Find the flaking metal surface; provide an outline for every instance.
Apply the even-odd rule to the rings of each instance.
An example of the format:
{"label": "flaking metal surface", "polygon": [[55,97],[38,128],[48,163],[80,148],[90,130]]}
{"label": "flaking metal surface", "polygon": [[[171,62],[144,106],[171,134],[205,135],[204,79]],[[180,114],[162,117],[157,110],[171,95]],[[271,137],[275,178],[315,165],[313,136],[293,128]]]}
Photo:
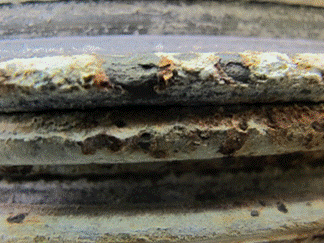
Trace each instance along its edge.
{"label": "flaking metal surface", "polygon": [[191,105],[253,103],[291,102],[303,101],[318,102],[323,100],[323,54],[296,54],[290,57],[285,54],[274,52],[243,52],[238,54],[219,55],[215,53],[203,53],[181,54],[161,53],[130,55],[112,56],[80,55],[8,60],[0,63],[0,110],[4,112],[45,110],[50,109],[82,109],[121,105]]}
{"label": "flaking metal surface", "polygon": [[257,156],[323,150],[323,105],[282,105],[277,107],[267,106],[215,107],[187,107],[182,108],[162,107],[151,107],[115,109],[79,112],[81,111],[38,113],[4,114],[0,117],[2,129],[0,136],[1,158],[1,165],[70,164],[107,163],[130,163],[163,161],[211,159],[232,156]]}
{"label": "flaking metal surface", "polygon": [[[323,104],[323,43],[304,39],[322,40],[323,13],[320,8],[302,7],[294,0],[294,6],[256,3],[251,1],[221,2],[209,1],[173,3],[153,1],[149,3],[112,1],[1,5],[0,80],[0,194],[0,239],[4,242],[267,242],[320,242],[323,238],[323,135],[324,129]],[[141,36],[145,34],[184,34],[195,35],[232,35],[241,37],[165,36]],[[261,37],[305,38],[297,40],[258,39]],[[134,34],[134,36],[101,36],[112,34]],[[50,39],[18,39],[57,36]],[[281,3],[292,3],[288,0],[277,0]],[[311,3],[320,6],[321,1]]]}

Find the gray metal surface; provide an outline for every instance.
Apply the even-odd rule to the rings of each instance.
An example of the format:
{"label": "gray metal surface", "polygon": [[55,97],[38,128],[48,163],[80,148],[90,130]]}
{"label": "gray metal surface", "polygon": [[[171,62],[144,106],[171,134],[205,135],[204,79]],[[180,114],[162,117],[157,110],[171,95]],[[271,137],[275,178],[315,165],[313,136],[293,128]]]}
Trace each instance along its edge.
{"label": "gray metal surface", "polygon": [[[324,69],[323,34],[324,15],[321,8],[302,7],[294,0],[294,6],[256,1],[182,1],[175,2],[140,1],[76,1],[40,3],[0,4],[0,231],[0,242],[148,242],[319,242],[323,241],[323,195],[323,153],[324,109],[321,103],[324,97],[323,78]],[[275,2],[286,3],[290,0],[279,0]]]}
{"label": "gray metal surface", "polygon": [[96,54],[99,55],[123,55],[128,56],[136,54],[142,54],[162,52],[169,53],[191,53],[189,52],[200,53],[208,52],[215,53],[226,53],[250,51],[271,52],[280,52],[288,54],[305,53],[320,53],[324,52],[324,45],[322,41],[299,39],[284,39],[246,37],[220,36],[192,36],[186,35],[182,36],[168,35],[170,36],[152,35],[142,35],[138,36],[130,35],[113,36],[83,37],[61,37],[45,38],[0,40],[0,57],[2,61],[9,60],[13,58],[25,58],[64,55]]}
{"label": "gray metal surface", "polygon": [[95,1],[68,1],[62,2],[21,4],[13,5],[0,5],[0,12],[1,19],[0,26],[0,38],[7,39],[64,36],[86,36],[132,34],[139,35],[145,34],[152,35],[225,35],[251,37],[278,38],[298,38],[324,40],[323,31],[324,16],[322,8],[314,8],[276,4],[262,3],[247,1]]}

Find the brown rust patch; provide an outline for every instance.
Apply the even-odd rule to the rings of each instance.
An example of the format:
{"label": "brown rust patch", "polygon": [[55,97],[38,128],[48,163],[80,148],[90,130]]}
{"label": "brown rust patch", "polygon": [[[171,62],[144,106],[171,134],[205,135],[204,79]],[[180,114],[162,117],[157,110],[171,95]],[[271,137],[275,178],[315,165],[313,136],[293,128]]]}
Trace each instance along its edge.
{"label": "brown rust patch", "polygon": [[100,134],[86,139],[85,138],[84,142],[80,143],[82,152],[84,154],[94,154],[98,149],[107,148],[111,150],[112,152],[116,152],[120,150],[121,149],[123,145],[123,141],[113,136],[108,135],[104,134]]}
{"label": "brown rust patch", "polygon": [[322,106],[316,107],[316,109],[312,109],[306,106],[299,106],[295,105],[293,106],[279,107],[273,108],[267,112],[267,116],[269,120],[269,125],[274,128],[287,128],[300,126],[309,127],[313,127],[313,129],[318,129],[320,124],[324,121],[324,110]]}
{"label": "brown rust patch", "polygon": [[267,133],[274,142],[282,146],[286,146],[287,142],[295,142],[301,146],[305,147],[307,149],[314,149],[323,143],[322,133],[324,132],[324,113],[323,106],[317,106],[313,108],[305,106],[299,106],[295,105],[295,106],[280,107],[269,109],[266,113],[268,120],[267,124],[270,128]]}
{"label": "brown rust patch", "polygon": [[235,129],[231,129],[227,131],[227,133],[226,138],[219,150],[218,152],[219,152],[225,155],[231,155],[242,148],[247,139],[248,134],[240,132]]}
{"label": "brown rust patch", "polygon": [[203,112],[200,114],[188,114],[188,120],[192,123],[199,126],[201,130],[208,131],[205,129],[212,129],[219,126],[225,126],[229,128],[236,128],[240,130],[245,131],[249,128],[248,121],[253,118],[253,119],[262,118],[261,111],[252,109],[250,110],[228,111],[222,107],[221,107],[216,110],[214,109],[207,112]]}

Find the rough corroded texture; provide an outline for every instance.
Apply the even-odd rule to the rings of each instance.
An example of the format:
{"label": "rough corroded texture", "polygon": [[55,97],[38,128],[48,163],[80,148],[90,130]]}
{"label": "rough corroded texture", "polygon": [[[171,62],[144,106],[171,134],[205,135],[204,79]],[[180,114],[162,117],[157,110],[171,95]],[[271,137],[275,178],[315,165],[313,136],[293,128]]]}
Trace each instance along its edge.
{"label": "rough corroded texture", "polygon": [[1,164],[6,165],[64,164],[110,163],[143,162],[185,160],[210,159],[231,156],[248,156],[267,155],[307,151],[323,150],[323,106],[296,106],[259,107],[221,108],[204,107],[182,108],[166,108],[148,107],[140,109],[100,110],[89,112],[51,112],[43,114],[20,114],[2,115],[0,124],[2,128],[0,136]]}
{"label": "rough corroded texture", "polygon": [[92,87],[109,87],[109,79],[105,75],[104,71],[100,67],[101,63],[95,56],[87,55],[81,56],[71,56],[49,57],[25,59],[14,59],[0,64],[1,76],[1,83],[3,94],[13,95],[12,90],[16,91],[19,90],[22,96],[31,96],[44,93],[48,93],[49,96],[52,93],[64,93],[71,92],[82,88],[89,89]]}
{"label": "rough corroded texture", "polygon": [[183,105],[202,104],[268,103],[279,102],[309,101],[313,102],[324,101],[323,68],[322,54],[297,54],[289,58],[286,54],[271,52],[266,53],[252,52],[244,52],[236,54],[201,53],[183,54],[177,54],[163,53],[111,56],[81,55],[9,60],[0,63],[0,111],[4,112],[21,111],[32,111],[53,109],[91,108],[130,104],[154,105],[179,104]]}
{"label": "rough corroded texture", "polygon": [[[5,5],[0,1],[0,39],[19,38],[13,41],[0,40],[0,236],[2,242],[201,242],[264,242],[297,239],[309,241],[323,240],[323,198],[324,104],[313,104],[324,101],[323,76],[324,70],[323,53],[323,43],[314,41],[261,39],[259,37],[285,37],[323,40],[323,11],[318,8],[254,3],[257,1],[179,1],[175,2],[101,1],[68,1],[64,3],[54,3]],[[258,37],[254,39],[196,36],[149,37],[142,34],[233,35]],[[133,34],[137,36],[126,36],[81,38],[77,37],[60,38],[64,36],[107,35],[112,34]],[[293,0],[272,0],[274,2],[300,4]],[[57,36],[49,39],[18,39]],[[323,3],[314,0],[312,5]]]}

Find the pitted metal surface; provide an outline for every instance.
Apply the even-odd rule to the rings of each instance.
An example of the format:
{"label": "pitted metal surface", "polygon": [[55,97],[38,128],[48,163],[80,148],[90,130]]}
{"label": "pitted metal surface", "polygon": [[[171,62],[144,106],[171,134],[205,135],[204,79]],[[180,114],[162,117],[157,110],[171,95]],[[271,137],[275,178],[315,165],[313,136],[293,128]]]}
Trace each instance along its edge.
{"label": "pitted metal surface", "polygon": [[201,53],[180,54],[170,53],[159,53],[111,56],[80,55],[17,59],[8,60],[0,63],[0,112],[35,111],[53,109],[82,109],[129,105],[214,105],[248,103],[299,102],[319,102],[323,100],[323,79],[322,75],[324,67],[321,54],[296,54],[290,57],[286,54],[274,52],[245,52],[235,54]]}
{"label": "pitted metal surface", "polygon": [[324,59],[322,1],[275,0],[263,1],[127,1],[14,1],[0,1],[0,242],[19,242],[179,242],[323,242],[324,124],[323,87]]}
{"label": "pitted metal surface", "polygon": [[322,138],[323,134],[323,105],[296,105],[266,106],[216,107],[185,107],[181,108],[163,107],[154,107],[131,108],[89,111],[81,111],[39,113],[3,114],[1,118],[2,131],[0,135],[1,159],[1,165],[81,164],[96,163],[130,163],[179,160],[197,160],[212,159],[231,156],[257,156],[323,150]]}

